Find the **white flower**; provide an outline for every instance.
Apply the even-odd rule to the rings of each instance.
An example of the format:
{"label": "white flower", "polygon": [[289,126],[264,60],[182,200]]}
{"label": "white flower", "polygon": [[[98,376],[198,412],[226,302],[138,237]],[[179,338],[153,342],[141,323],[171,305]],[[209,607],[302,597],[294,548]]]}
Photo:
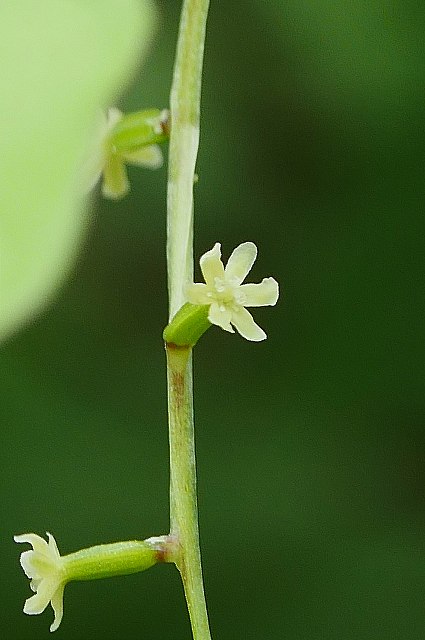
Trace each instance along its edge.
{"label": "white flower", "polygon": [[106,117],[103,111],[92,147],[93,151],[84,164],[84,170],[86,178],[86,192],[90,191],[97,183],[103,173],[102,194],[107,198],[118,199],[126,195],[129,189],[129,183],[125,166],[126,163],[155,169],[160,167],[163,161],[162,154],[159,146],[155,144],[142,147],[136,151],[128,152],[118,152],[111,143],[110,135],[114,127],[123,117],[122,112],[116,108],[109,108]]}
{"label": "white flower", "polygon": [[225,268],[221,260],[221,245],[217,242],[212,249],[204,254],[200,259],[200,267],[206,283],[195,283],[188,286],[186,291],[188,302],[197,305],[210,305],[208,318],[211,323],[219,326],[228,332],[234,332],[233,325],[242,336],[251,341],[260,341],[266,338],[266,334],[254,321],[251,315],[245,307],[253,307],[275,305],[278,299],[279,293],[278,284],[273,277],[265,278],[258,284],[241,284],[250,271],[257,255],[257,246],[251,242],[246,242],[239,245],[232,253]]}
{"label": "white flower", "polygon": [[59,627],[63,614],[63,594],[65,585],[68,580],[65,569],[63,560],[60,555],[54,537],[48,532],[48,544],[41,536],[31,533],[14,536],[14,540],[19,543],[30,543],[34,549],[22,553],[20,559],[21,565],[27,577],[31,580],[30,587],[36,594],[26,600],[24,607],[24,613],[34,615],[42,613],[50,602],[55,615],[54,621],[50,627],[50,631],[54,631]]}

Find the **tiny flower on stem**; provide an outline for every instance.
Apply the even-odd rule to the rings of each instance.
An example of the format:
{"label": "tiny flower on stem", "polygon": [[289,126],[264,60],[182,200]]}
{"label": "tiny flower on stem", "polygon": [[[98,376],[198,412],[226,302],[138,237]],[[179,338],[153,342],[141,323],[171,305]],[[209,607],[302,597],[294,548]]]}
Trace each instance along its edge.
{"label": "tiny flower on stem", "polygon": [[27,599],[24,606],[24,613],[34,615],[42,613],[50,602],[54,612],[54,621],[50,627],[50,631],[54,631],[59,627],[63,614],[63,593],[67,578],[63,561],[59,553],[54,537],[48,532],[48,543],[41,537],[32,533],[14,536],[15,542],[32,544],[33,549],[22,553],[20,559],[21,565],[26,575],[31,580],[30,587],[36,594]]}
{"label": "tiny flower on stem", "polygon": [[47,532],[48,542],[33,532],[13,537],[16,542],[32,544],[33,549],[21,553],[20,562],[26,575],[31,580],[30,587],[36,594],[26,600],[23,613],[34,615],[42,613],[50,602],[55,615],[50,631],[55,631],[60,625],[63,614],[63,596],[65,584],[73,580],[90,580],[134,573],[144,571],[159,562],[174,562],[175,541],[167,536],[152,537],[142,541],[134,540],[98,545],[60,556],[54,537]]}
{"label": "tiny flower on stem", "polygon": [[[102,193],[105,198],[118,199],[126,195],[129,190],[129,183],[125,163],[155,169],[162,166],[163,160],[161,149],[157,144],[143,145],[135,149],[118,149],[114,143],[113,138],[114,129],[125,117],[121,111],[116,108],[109,108],[106,116],[103,112],[93,144],[93,150],[92,154],[85,163],[85,170],[88,177],[87,181],[87,192],[93,189],[103,173]],[[166,118],[165,111],[157,117],[155,121],[149,122],[158,135],[162,136],[162,118]]]}
{"label": "tiny flower on stem", "polygon": [[228,331],[234,332],[233,325],[244,338],[252,341],[261,341],[267,337],[265,332],[257,325],[246,307],[271,306],[276,304],[279,294],[278,282],[272,277],[264,278],[260,284],[241,284],[250,271],[257,256],[257,246],[251,242],[246,242],[239,245],[232,253],[225,268],[221,259],[221,243],[216,243],[212,249],[204,254],[200,259],[200,266],[206,284],[194,283],[188,286],[186,292],[188,301],[195,305],[209,305],[208,321]]}

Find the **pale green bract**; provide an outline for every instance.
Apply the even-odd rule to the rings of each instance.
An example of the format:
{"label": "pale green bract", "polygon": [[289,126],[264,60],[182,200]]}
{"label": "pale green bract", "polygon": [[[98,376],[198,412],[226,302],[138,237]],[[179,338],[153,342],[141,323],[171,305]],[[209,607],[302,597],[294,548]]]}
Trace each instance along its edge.
{"label": "pale green bract", "polygon": [[152,33],[155,15],[152,3],[147,0],[80,0],[30,2],[18,1],[2,4],[0,11],[0,84],[2,88],[0,133],[1,137],[0,171],[1,181],[0,212],[0,340],[14,331],[46,303],[71,266],[87,223],[87,203],[81,196],[80,167],[100,109],[109,106],[124,87],[145,51]]}

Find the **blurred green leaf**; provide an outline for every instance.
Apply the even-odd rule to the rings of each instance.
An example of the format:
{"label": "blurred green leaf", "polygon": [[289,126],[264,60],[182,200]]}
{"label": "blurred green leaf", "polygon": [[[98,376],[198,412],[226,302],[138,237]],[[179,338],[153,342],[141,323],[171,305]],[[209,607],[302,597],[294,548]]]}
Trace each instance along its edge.
{"label": "blurred green leaf", "polygon": [[4,3],[0,11],[0,84],[2,88],[2,105],[0,171],[2,187],[0,205],[0,339],[13,331],[45,303],[70,267],[87,222],[87,207],[78,194],[76,177],[85,146],[99,108],[107,106],[124,87],[129,76],[145,51],[153,28],[154,12],[150,0],[113,0],[67,1],[45,0],[41,3],[27,2]]}

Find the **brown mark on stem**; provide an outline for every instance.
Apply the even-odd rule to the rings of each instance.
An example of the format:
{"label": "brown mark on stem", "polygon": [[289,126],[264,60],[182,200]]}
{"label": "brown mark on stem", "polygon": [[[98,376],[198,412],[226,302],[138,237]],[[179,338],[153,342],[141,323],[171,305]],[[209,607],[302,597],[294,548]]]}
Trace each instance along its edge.
{"label": "brown mark on stem", "polygon": [[170,115],[168,110],[165,110],[165,114],[163,119],[160,122],[161,129],[163,134],[169,137],[170,133]]}
{"label": "brown mark on stem", "polygon": [[179,372],[172,372],[172,378],[171,382],[172,386],[172,391],[175,399],[176,407],[180,408],[184,405],[185,397],[185,378],[183,373]]}
{"label": "brown mark on stem", "polygon": [[173,397],[173,401],[177,409],[181,409],[185,404],[186,400],[187,366],[191,350],[190,346],[179,346],[173,343],[166,343],[166,348],[168,364],[170,390]]}
{"label": "brown mark on stem", "polygon": [[178,551],[180,546],[177,537],[173,535],[171,535],[164,537],[164,540],[156,547],[155,552],[156,563],[168,563],[176,561]]}

